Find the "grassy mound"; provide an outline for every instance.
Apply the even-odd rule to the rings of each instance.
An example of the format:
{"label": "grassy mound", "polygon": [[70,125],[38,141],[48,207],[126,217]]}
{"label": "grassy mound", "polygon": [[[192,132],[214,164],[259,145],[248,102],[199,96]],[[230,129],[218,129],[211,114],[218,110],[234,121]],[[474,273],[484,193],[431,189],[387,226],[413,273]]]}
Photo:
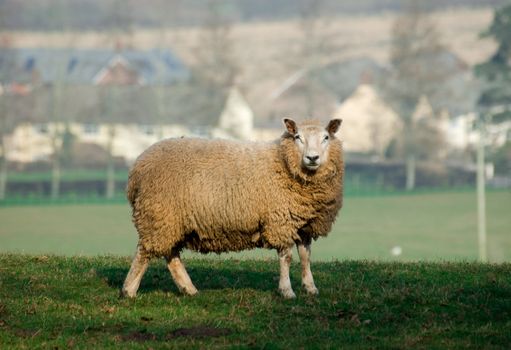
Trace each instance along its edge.
{"label": "grassy mound", "polygon": [[485,265],[473,263],[410,263],[336,262],[312,264],[320,296],[309,298],[301,289],[298,263],[293,265],[292,280],[298,296],[296,300],[283,300],[276,292],[278,280],[278,265],[276,261],[246,261],[211,259],[187,261],[188,270],[200,292],[196,297],[179,296],[162,261],[152,263],[142,282],[138,297],[133,300],[119,299],[119,290],[130,263],[129,258],[111,257],[84,258],[80,257],[35,256],[2,254],[0,258],[0,348],[211,348],[239,347],[272,348],[491,348],[507,348],[511,342],[511,264]]}

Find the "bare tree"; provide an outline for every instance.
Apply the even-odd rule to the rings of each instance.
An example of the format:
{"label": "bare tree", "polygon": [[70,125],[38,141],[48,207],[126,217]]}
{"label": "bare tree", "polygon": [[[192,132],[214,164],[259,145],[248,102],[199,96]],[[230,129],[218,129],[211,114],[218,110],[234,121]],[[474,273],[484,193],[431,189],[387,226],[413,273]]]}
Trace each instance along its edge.
{"label": "bare tree", "polygon": [[[178,35],[174,32],[172,39],[168,29],[177,23],[180,16],[181,0],[166,0],[159,4],[160,8],[160,20],[158,45],[158,49],[161,51],[165,50],[170,40],[175,43],[179,41]],[[166,83],[158,76],[154,85],[153,90],[156,101],[157,108],[156,109],[157,113],[156,117],[157,125],[157,135],[158,139],[163,139],[163,125],[168,115],[168,107],[167,103],[169,90]]]}
{"label": "bare tree", "polygon": [[51,198],[54,199],[58,198],[60,194],[61,170],[60,154],[62,145],[61,140],[63,130],[61,129],[59,121],[62,115],[61,105],[62,99],[62,83],[59,77],[59,79],[53,83],[52,93],[50,99],[49,110],[48,112],[51,120],[50,139],[52,152],[51,161],[52,172],[51,191]]}
{"label": "bare tree", "polygon": [[[106,193],[105,194],[107,198],[112,198],[115,193],[115,165],[113,151],[115,139],[118,133],[116,127],[122,117],[116,110],[121,102],[122,91],[125,85],[133,82],[123,80],[125,79],[119,75],[118,67],[110,65],[108,68],[112,78],[100,88],[100,96],[105,107],[103,108],[104,116],[108,122],[108,136],[106,148],[108,154],[107,163]],[[109,44],[119,53],[126,49],[132,47],[132,39],[133,32],[132,27],[133,21],[130,3],[119,0],[115,0],[110,8],[106,19],[111,29],[109,33]]]}
{"label": "bare tree", "polygon": [[[9,112],[10,108],[9,104],[10,100],[8,87],[14,80],[17,69],[16,51],[12,44],[12,38],[7,31],[0,36],[0,200],[5,199],[6,193],[8,166],[7,168],[7,152],[6,137],[14,128],[16,124],[16,118]],[[8,29],[5,23],[9,15],[13,12],[11,7],[7,6],[9,4],[3,3],[0,6],[0,31]]]}
{"label": "bare tree", "polygon": [[3,91],[0,91],[0,155],[0,200],[4,200],[6,195],[7,177],[8,168],[7,167],[7,154],[6,135],[9,129],[7,123],[8,123],[7,112],[7,103]]}
{"label": "bare tree", "polygon": [[[72,54],[73,36],[69,35],[66,47],[61,53],[61,57],[54,57],[54,64],[56,67],[56,74],[50,87],[51,91],[49,98],[48,111],[50,129],[49,127],[50,143],[52,149],[51,162],[52,173],[51,184],[51,198],[56,200],[60,195],[63,137],[64,137],[69,123],[68,115],[64,113],[63,106],[64,101],[63,97],[66,89],[66,77],[68,73],[68,62]],[[54,7],[47,17],[54,23],[55,28],[58,28],[63,33],[69,34],[69,28],[68,4],[62,0],[59,0],[55,8]]]}
{"label": "bare tree", "polygon": [[214,1],[209,1],[207,14],[200,35],[197,46],[194,49],[196,63],[191,84],[194,94],[200,95],[199,99],[200,109],[196,114],[203,115],[210,120],[202,120],[201,122],[211,123],[210,117],[216,118],[218,116],[214,112],[219,114],[224,103],[228,89],[235,85],[240,74],[241,70],[235,51],[235,42],[232,36],[232,27],[230,21],[222,12],[221,4]]}
{"label": "bare tree", "polygon": [[300,36],[297,54],[293,56],[293,60],[292,65],[294,69],[302,71],[305,78],[304,91],[304,95],[307,115],[314,116],[321,104],[321,98],[319,98],[323,91],[321,88],[322,83],[318,73],[321,67],[326,63],[333,52],[337,49],[334,44],[330,31],[330,21],[328,17],[326,4],[326,0],[306,0],[302,2],[300,14],[299,26]]}
{"label": "bare tree", "polygon": [[[434,126],[434,121],[425,122],[424,120],[419,123],[419,118],[414,118],[414,113],[422,96],[430,100],[439,92],[448,75],[445,67],[440,58],[440,53],[445,49],[441,42],[440,34],[427,13],[422,10],[418,0],[407,2],[403,13],[396,20],[392,29],[392,37],[390,57],[391,68],[390,73],[386,80],[386,91],[391,102],[401,118],[404,129],[400,141],[402,152],[406,161],[406,190],[412,190],[415,186],[416,161],[419,156],[423,158],[435,155],[437,147],[441,146],[438,131]],[[420,142],[434,140],[434,142]]]}
{"label": "bare tree", "polygon": [[[15,119],[10,112],[10,98],[8,89],[8,85],[12,82],[12,78],[11,73],[16,71],[15,51],[1,46],[0,49],[0,56],[3,58],[0,66],[0,200],[4,200],[6,195],[7,175],[8,170],[7,163],[7,151],[6,136],[12,131],[15,126]],[[5,37],[1,39],[6,39]]]}
{"label": "bare tree", "polygon": [[219,88],[227,89],[233,85],[240,72],[240,67],[234,51],[234,41],[232,37],[232,26],[229,20],[221,13],[221,9],[219,5],[213,1],[208,1],[208,13],[200,37],[198,45],[195,49],[196,58],[198,62],[198,68],[202,79],[207,83]]}
{"label": "bare tree", "polygon": [[[324,115],[332,110],[332,98],[336,95],[331,86],[332,76],[326,72],[325,68],[337,55],[338,51],[342,49],[336,42],[331,24],[332,20],[328,12],[328,0],[301,0],[300,5],[300,16],[297,22],[296,31],[298,35],[296,39],[287,50],[282,51],[280,59],[285,70],[291,73],[280,89],[273,94],[272,99],[277,100],[283,94],[288,94],[288,98],[294,99],[294,103],[286,103],[280,106],[276,100],[271,114],[292,113],[300,113],[310,117]],[[292,112],[287,110],[292,108]]]}

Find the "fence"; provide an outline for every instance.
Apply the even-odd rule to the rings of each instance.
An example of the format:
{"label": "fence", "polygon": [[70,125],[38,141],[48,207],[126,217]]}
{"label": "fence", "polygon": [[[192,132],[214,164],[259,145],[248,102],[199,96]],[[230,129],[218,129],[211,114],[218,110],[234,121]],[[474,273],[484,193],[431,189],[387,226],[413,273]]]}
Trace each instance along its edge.
{"label": "fence", "polygon": [[[25,205],[41,205],[52,204],[56,205],[75,204],[103,204],[126,203],[124,188],[125,189],[128,176],[128,170],[119,171],[115,172],[115,191],[112,197],[106,199],[106,190],[107,174],[103,171],[89,170],[85,171],[69,170],[61,173],[60,195],[56,198],[51,198],[51,172],[43,172],[11,173],[8,179],[8,184],[5,198],[0,201],[0,206]],[[459,192],[473,191],[475,187],[472,179],[452,185],[449,181],[439,182],[431,185],[423,181],[412,191],[404,191],[404,176],[399,174],[397,176],[383,172],[357,171],[356,167],[347,166],[346,175],[344,181],[344,193],[346,197],[362,197],[417,194],[428,193]]]}

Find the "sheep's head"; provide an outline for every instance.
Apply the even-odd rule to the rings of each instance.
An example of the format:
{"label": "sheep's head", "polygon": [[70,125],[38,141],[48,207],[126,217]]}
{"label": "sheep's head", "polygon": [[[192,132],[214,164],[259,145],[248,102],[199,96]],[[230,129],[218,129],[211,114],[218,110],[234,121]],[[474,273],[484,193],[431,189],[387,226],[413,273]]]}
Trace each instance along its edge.
{"label": "sheep's head", "polygon": [[[295,149],[291,150],[294,155],[287,154],[288,161],[298,163],[293,166],[299,166],[308,173],[313,173],[318,172],[321,167],[330,160],[330,149],[333,143],[340,150],[339,140],[334,137],[342,122],[339,118],[330,120],[327,126],[323,127],[316,121],[307,121],[299,124],[289,118],[283,120],[287,131],[284,135],[284,139],[288,146]],[[292,161],[290,158],[294,158]]]}

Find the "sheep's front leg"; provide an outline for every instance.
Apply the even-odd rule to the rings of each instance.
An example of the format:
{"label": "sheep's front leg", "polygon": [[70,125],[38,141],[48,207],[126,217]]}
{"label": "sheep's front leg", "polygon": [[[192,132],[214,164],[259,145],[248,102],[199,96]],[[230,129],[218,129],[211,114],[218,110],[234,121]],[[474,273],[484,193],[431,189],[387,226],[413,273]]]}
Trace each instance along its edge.
{"label": "sheep's front leg", "polygon": [[280,265],[280,269],[279,292],[283,297],[289,299],[297,297],[292,289],[289,273],[291,263],[292,259],[292,251],[291,247],[280,250],[278,251]]}
{"label": "sheep's front leg", "polygon": [[167,266],[175,283],[180,291],[185,294],[194,295],[198,293],[197,289],[193,284],[186,270],[184,265],[181,261],[179,251],[172,249],[170,255],[166,257],[167,262]]}
{"label": "sheep's front leg", "polygon": [[297,248],[299,256],[301,261],[302,273],[302,286],[304,287],[308,294],[315,295],[319,293],[315,285],[310,267],[310,259],[311,249],[310,244],[297,243]]}

